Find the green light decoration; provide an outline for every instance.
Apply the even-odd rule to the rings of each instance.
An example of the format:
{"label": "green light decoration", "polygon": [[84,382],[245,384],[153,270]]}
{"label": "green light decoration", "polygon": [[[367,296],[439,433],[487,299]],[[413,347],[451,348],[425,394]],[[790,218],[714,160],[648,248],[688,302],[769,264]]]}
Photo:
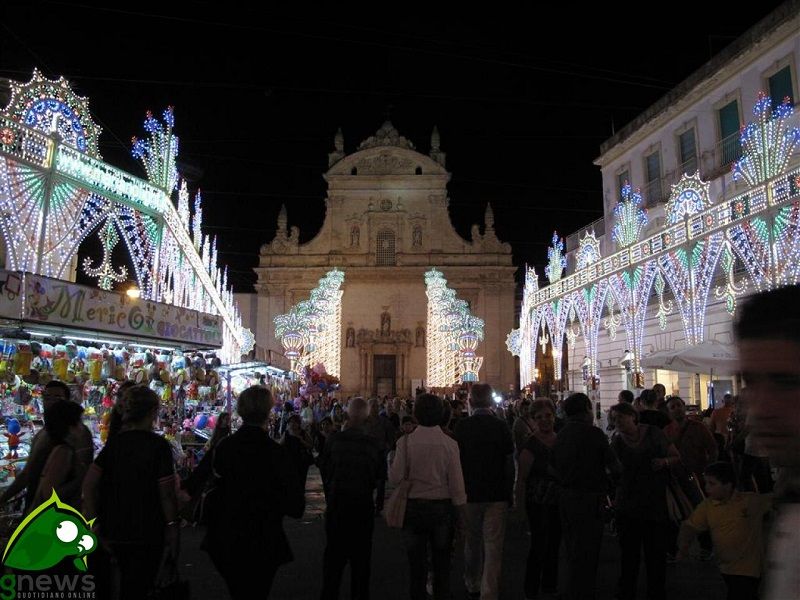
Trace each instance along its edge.
{"label": "green light decoration", "polygon": [[616,221],[612,231],[612,237],[621,249],[636,243],[648,221],[646,210],[642,206],[642,197],[638,189],[634,191],[627,181],[621,191],[622,200],[615,206],[614,211]]}
{"label": "green light decoration", "polygon": [[672,303],[671,299],[667,304],[664,301],[665,282],[660,270],[656,275],[654,286],[659,299],[659,308],[657,315],[659,322],[659,326],[662,331],[666,329],[667,323],[667,316],[672,312]]}
{"label": "green light decoration", "polygon": [[729,314],[734,315],[736,308],[736,298],[745,292],[746,286],[742,283],[737,283],[734,275],[735,257],[731,249],[730,243],[725,243],[721,258],[722,268],[725,275],[725,286],[718,286],[715,290],[715,296],[719,299],[724,299],[726,305],[726,309]]}
{"label": "green light decoration", "polygon": [[96,268],[91,267],[92,261],[90,257],[85,258],[83,264],[84,271],[89,277],[98,278],[98,287],[109,292],[113,289],[113,282],[126,282],[128,274],[126,267],[122,266],[116,271],[112,264],[112,251],[120,240],[114,224],[110,218],[101,230],[98,235],[102,243],[103,255],[100,265]]}
{"label": "green light decoration", "polygon": [[800,144],[800,127],[789,128],[788,123],[793,113],[793,106],[789,98],[785,98],[781,104],[773,111],[771,105],[771,98],[763,92],[759,92],[758,99],[753,109],[755,122],[749,122],[741,131],[740,141],[742,148],[742,156],[735,164],[733,170],[734,180],[742,179],[752,186],[758,185],[783,173],[787,168],[790,158]]}

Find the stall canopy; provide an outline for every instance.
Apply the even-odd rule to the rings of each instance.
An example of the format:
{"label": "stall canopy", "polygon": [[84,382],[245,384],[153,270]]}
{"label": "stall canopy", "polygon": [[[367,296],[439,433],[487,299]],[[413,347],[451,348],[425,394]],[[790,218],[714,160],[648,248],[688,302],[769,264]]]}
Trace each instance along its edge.
{"label": "stall canopy", "polygon": [[691,373],[705,373],[712,372],[722,374],[735,374],[738,370],[738,356],[734,346],[711,340],[707,340],[697,345],[689,346],[676,350],[664,350],[655,352],[641,359],[641,367]]}

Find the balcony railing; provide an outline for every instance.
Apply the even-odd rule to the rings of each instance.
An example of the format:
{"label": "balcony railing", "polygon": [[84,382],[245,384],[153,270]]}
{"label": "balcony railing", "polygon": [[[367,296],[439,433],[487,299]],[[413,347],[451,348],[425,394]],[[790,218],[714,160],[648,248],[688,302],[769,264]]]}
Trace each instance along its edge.
{"label": "balcony railing", "polygon": [[605,220],[603,216],[595,221],[574,232],[566,237],[566,253],[575,250],[579,247],[580,239],[584,237],[585,233],[593,231],[599,240],[605,233]]}
{"label": "balcony railing", "polygon": [[738,132],[728,136],[720,141],[717,145],[714,152],[717,159],[716,166],[720,167],[724,167],[739,159],[742,155],[742,148],[740,140],[740,135]]}
{"label": "balcony railing", "polygon": [[666,195],[664,192],[665,183],[663,178],[659,178],[647,183],[642,191],[645,207],[649,208],[658,204],[666,200]]}

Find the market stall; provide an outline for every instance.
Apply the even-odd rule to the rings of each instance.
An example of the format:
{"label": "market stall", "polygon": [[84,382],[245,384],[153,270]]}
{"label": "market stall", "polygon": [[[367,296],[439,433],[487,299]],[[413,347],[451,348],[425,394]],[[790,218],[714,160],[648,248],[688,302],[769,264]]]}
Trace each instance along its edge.
{"label": "market stall", "polygon": [[42,390],[53,379],[61,380],[69,386],[73,400],[83,405],[86,424],[92,432],[98,449],[105,440],[107,420],[121,382],[128,379],[151,387],[161,397],[164,431],[168,436],[175,432],[174,424],[181,422],[186,406],[202,402],[204,394],[210,403],[216,402],[219,389],[218,361],[213,352],[223,344],[220,317],[133,297],[126,294],[78,285],[70,282],[12,271],[0,270],[0,407],[4,421],[0,449],[6,457],[0,468],[0,481],[12,478],[27,456],[28,444],[42,422]]}

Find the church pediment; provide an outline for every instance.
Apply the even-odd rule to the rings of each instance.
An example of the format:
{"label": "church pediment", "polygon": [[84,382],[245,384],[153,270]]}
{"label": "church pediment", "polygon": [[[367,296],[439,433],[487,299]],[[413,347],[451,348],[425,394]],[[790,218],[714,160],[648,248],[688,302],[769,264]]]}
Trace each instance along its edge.
{"label": "church pediment", "polygon": [[395,147],[379,147],[359,151],[344,158],[333,166],[328,172],[327,176],[375,176],[398,175],[405,176],[434,175],[447,175],[447,171],[440,165],[429,157],[412,150]]}

